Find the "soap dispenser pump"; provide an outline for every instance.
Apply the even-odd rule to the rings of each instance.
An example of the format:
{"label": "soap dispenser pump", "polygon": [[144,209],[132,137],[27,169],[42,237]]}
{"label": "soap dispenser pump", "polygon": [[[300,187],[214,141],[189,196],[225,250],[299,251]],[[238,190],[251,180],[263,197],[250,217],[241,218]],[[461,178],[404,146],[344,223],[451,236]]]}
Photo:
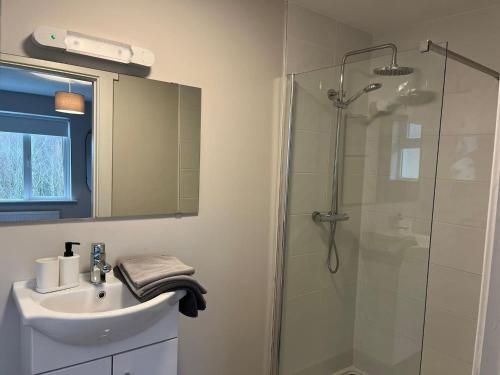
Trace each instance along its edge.
{"label": "soap dispenser pump", "polygon": [[79,285],[79,260],[80,256],[74,253],[72,249],[73,245],[80,245],[80,242],[65,242],[65,251],[63,256],[59,256],[59,267],[60,271],[59,276],[59,286],[68,288],[75,287]]}

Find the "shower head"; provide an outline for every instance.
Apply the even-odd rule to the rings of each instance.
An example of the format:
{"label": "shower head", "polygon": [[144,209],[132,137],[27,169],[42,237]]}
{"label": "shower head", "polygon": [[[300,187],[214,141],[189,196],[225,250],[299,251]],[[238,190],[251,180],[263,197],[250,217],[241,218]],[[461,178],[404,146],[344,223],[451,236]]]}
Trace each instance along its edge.
{"label": "shower head", "polygon": [[366,93],[376,90],[382,87],[382,84],[380,83],[372,83],[368,85],[362,90]]}
{"label": "shower head", "polygon": [[412,73],[413,73],[414,69],[410,67],[402,67],[396,64],[392,64],[390,65],[381,67],[373,69],[373,73],[380,76],[399,76],[408,75]]}
{"label": "shower head", "polygon": [[369,92],[374,91],[382,87],[382,83],[370,83],[351,97],[344,102],[343,101],[342,105],[346,106],[350,104],[356,100],[364,94]]}

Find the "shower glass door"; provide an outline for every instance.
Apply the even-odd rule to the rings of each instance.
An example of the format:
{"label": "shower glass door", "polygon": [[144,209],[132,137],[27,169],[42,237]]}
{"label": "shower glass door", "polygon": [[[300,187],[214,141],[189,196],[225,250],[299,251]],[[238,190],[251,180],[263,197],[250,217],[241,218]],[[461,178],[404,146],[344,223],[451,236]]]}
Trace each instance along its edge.
{"label": "shower glass door", "polygon": [[314,211],[327,212],[331,209],[332,177],[336,140],[337,109],[327,95],[329,89],[339,90],[340,66],[293,75],[294,92],[290,133],[291,143],[284,257],[284,289],[283,293],[279,369],[279,375],[327,375],[338,374],[399,375],[420,375],[431,231],[445,66],[445,57],[435,54],[422,54],[416,50],[398,53],[398,64],[414,68],[413,74],[401,76],[382,76],[373,74],[373,69],[386,65],[391,56],[384,55],[356,61],[345,67],[345,91],[348,98],[371,83],[382,84],[380,88],[367,92],[343,109],[339,146],[339,160],[340,212],[348,214],[349,220],[338,222],[335,237],[338,249],[339,269],[334,275],[327,268],[330,234],[330,223],[315,223],[310,216]]}

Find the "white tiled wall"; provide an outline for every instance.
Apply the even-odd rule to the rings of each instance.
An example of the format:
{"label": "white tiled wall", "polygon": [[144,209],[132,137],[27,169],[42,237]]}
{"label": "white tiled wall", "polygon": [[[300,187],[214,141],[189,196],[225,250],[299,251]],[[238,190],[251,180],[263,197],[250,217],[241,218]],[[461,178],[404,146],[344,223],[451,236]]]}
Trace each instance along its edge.
{"label": "white tiled wall", "polygon": [[[381,82],[383,87],[369,95],[365,115],[365,168],[360,180],[356,182],[363,189],[361,237],[358,276],[354,348],[354,366],[371,375],[403,374],[419,375],[425,307],[430,236],[436,164],[438,130],[440,115],[444,65],[441,58],[430,59],[415,52],[400,53],[400,62],[415,68],[414,76],[392,77],[368,76],[365,80]],[[407,141],[407,129],[410,123],[421,125],[421,136],[412,143],[421,150],[419,178],[415,180],[406,180],[392,174],[391,165],[400,152],[399,143]],[[419,95],[429,98],[424,105],[398,105],[398,87],[403,86],[422,89],[420,78],[427,78],[436,77],[426,87],[426,92]],[[371,68],[383,65],[388,57],[379,57],[371,60]]]}
{"label": "white tiled wall", "polygon": [[[334,305],[330,315],[347,310],[356,314],[351,328],[354,335],[352,359],[357,367],[369,371],[370,375],[393,373],[411,375],[419,373],[422,330],[426,296],[427,303],[422,375],[447,374],[470,375],[478,310],[497,98],[497,82],[485,75],[448,60],[435,195],[434,202],[434,180],[438,144],[439,118],[435,117],[441,103],[439,89],[433,108],[418,108],[407,113],[414,122],[432,125],[424,128],[421,144],[421,183],[394,188],[387,183],[391,154],[391,133],[384,132],[383,118],[376,126],[366,127],[366,120],[361,116],[366,109],[366,101],[349,109],[353,116],[347,119],[350,126],[345,138],[345,166],[343,174],[343,203],[351,214],[351,233],[340,238],[360,250],[352,262],[357,279],[345,292],[350,295],[354,287],[357,292],[351,305]],[[314,294],[327,284],[322,276],[312,274],[324,271],[325,244],[329,235],[309,221],[310,208],[324,206],[330,178],[324,171],[328,166],[321,158],[325,153],[329,112],[324,110],[312,111],[304,108],[316,108],[312,102],[321,101],[327,88],[336,86],[333,73],[318,95],[318,79],[303,83],[303,89],[315,94],[309,97],[298,91],[300,107],[296,104],[298,124],[295,163],[297,170],[292,179],[292,209],[297,211],[289,220],[290,251],[296,258],[290,268],[300,281],[292,288],[299,293],[293,296],[296,309],[303,308],[300,292]],[[294,5],[289,5],[287,72],[300,72],[338,63],[345,49],[365,47],[370,36],[317,13]],[[375,35],[373,43],[394,42],[403,50],[417,48],[420,39],[450,40],[450,47],[493,67],[500,67],[499,55],[485,50],[478,42],[498,28],[493,21],[500,12],[500,7],[494,7],[408,28],[401,32]],[[418,70],[408,79],[422,87],[440,81],[443,72],[436,69],[436,77],[420,75]],[[298,338],[293,353],[294,369],[305,369],[302,350],[306,351],[307,343]],[[316,325],[318,337],[325,337],[326,322],[310,313],[303,319]],[[384,236],[397,225],[399,216],[404,224],[411,226],[410,235]],[[367,81],[362,69],[349,72],[349,82],[355,86]],[[389,108],[386,100],[371,100],[368,114]],[[317,364],[299,373],[316,374],[322,362],[312,355],[308,360]],[[310,198],[294,197],[294,191],[299,191]],[[343,343],[349,333],[342,330]],[[304,336],[313,339],[302,326]],[[310,300],[309,310],[317,308]],[[432,223],[432,244],[429,243]],[[429,213],[434,209],[433,222]],[[430,265],[428,270],[429,245],[430,249]],[[379,91],[369,95],[383,94]]]}
{"label": "white tiled wall", "polygon": [[288,4],[287,39],[287,73],[294,73],[303,72],[339,64],[344,53],[348,51],[369,46],[372,40],[369,34],[354,28],[328,17],[294,4]]}
{"label": "white tiled wall", "polygon": [[482,262],[484,254],[485,229],[488,205],[498,82],[482,73],[450,60],[448,60],[439,157],[430,269],[422,370],[422,375],[434,375],[453,372],[459,362],[463,373],[471,374],[481,285]]}
{"label": "white tiled wall", "polygon": [[[431,263],[429,282],[429,300],[426,322],[422,375],[430,375],[447,373],[471,374],[478,304],[484,247],[485,231],[498,92],[498,82],[484,74],[448,59],[440,144],[434,221],[432,234]],[[405,30],[391,31],[374,36],[374,43],[393,41],[403,48],[415,48],[420,40],[449,41],[449,48],[495,69],[500,69],[498,18],[500,14],[500,6],[493,6],[488,8],[435,20],[419,25],[409,25]],[[449,289],[458,290],[455,296]]]}
{"label": "white tiled wall", "polygon": [[[328,211],[330,207],[332,156],[335,140],[334,120],[335,112],[326,94],[329,88],[337,88],[338,72],[334,69],[297,76],[293,118],[287,249],[286,256],[286,275],[284,309],[282,326],[281,373],[306,375],[329,374],[353,364],[353,342],[360,221],[354,205],[345,209],[355,218],[338,230],[337,237],[342,265],[341,271],[334,277],[328,272],[326,264],[329,232],[327,225],[318,225],[311,220],[311,213],[316,210]],[[351,28],[332,19],[291,4],[288,9],[287,71],[291,73],[304,72],[334,64],[346,49],[370,46],[371,40],[368,34]]]}
{"label": "white tiled wall", "polygon": [[[342,271],[333,277],[328,271],[326,265],[328,246],[328,226],[314,223],[310,214],[316,210],[324,212],[329,210],[330,202],[331,167],[329,162],[332,144],[335,139],[332,135],[333,107],[324,104],[315,93],[311,93],[307,88],[310,82],[298,76],[296,85],[295,109],[292,134],[292,151],[289,199],[288,232],[286,258],[284,310],[282,328],[281,374],[317,374],[332,373],[351,364],[352,360],[355,291],[357,264],[357,238],[359,228],[339,234],[339,243],[341,250]],[[330,120],[322,123],[322,118]]]}

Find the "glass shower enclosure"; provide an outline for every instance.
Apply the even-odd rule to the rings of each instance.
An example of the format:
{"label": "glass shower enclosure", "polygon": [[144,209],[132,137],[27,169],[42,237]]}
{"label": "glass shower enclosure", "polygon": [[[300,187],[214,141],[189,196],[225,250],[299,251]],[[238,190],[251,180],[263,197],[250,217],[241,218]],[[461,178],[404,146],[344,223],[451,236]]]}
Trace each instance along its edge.
{"label": "glass shower enclosure", "polygon": [[278,374],[283,375],[318,375],[357,374],[380,375],[418,375],[420,371],[429,261],[429,256],[446,57],[436,54],[421,53],[414,50],[397,53],[398,64],[409,69],[389,72],[392,55],[359,53],[341,65],[289,76],[289,83],[292,89],[289,136],[288,181],[284,223],[283,280]]}

